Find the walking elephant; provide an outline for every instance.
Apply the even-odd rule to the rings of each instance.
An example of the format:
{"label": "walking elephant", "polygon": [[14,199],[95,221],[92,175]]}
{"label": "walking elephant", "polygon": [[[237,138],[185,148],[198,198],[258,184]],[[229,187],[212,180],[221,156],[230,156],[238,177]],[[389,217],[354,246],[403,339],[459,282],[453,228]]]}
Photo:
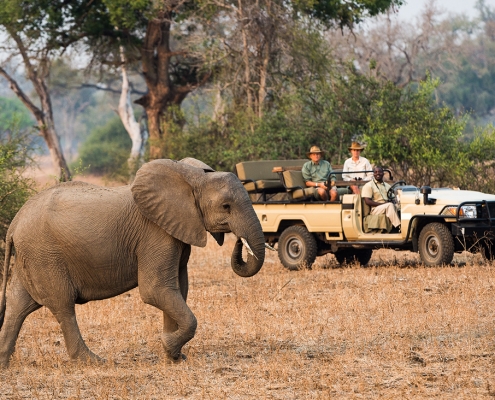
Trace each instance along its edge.
{"label": "walking elephant", "polygon": [[[0,302],[0,366],[7,367],[23,322],[28,315],[45,305],[55,316],[62,329],[68,353],[71,359],[86,361],[102,360],[87,347],[80,333],[75,314],[75,305],[116,296],[138,286],[143,301],[163,311],[164,326],[161,338],[167,356],[174,360],[185,358],[181,351],[184,344],[193,338],[198,322],[186,303],[188,291],[188,276],[187,267],[192,245],[202,247],[206,245],[208,231],[222,246],[224,233],[231,232],[238,238],[232,253],[231,264],[234,271],[242,277],[251,277],[259,271],[264,261],[265,247],[263,232],[248,195],[238,178],[232,173],[214,171],[201,161],[190,158],[178,161],[162,159],[149,162],[140,168],[132,185],[113,188],[101,187],[80,182],[63,183],[47,189],[32,197],[19,211],[9,227],[6,239],[6,251]],[[247,261],[242,260],[242,243],[248,248]],[[10,260],[15,248],[15,262],[10,272]],[[11,277],[7,293],[7,278],[10,273]]]}

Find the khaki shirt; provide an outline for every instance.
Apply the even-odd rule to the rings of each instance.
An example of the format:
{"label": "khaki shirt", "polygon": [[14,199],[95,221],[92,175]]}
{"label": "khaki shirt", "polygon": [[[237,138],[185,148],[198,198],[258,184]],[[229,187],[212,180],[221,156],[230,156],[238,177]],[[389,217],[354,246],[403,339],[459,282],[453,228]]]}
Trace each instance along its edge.
{"label": "khaki shirt", "polygon": [[361,192],[361,196],[370,198],[374,201],[379,203],[383,203],[388,202],[387,193],[391,186],[385,182],[379,183],[373,178],[372,180],[364,185]]}

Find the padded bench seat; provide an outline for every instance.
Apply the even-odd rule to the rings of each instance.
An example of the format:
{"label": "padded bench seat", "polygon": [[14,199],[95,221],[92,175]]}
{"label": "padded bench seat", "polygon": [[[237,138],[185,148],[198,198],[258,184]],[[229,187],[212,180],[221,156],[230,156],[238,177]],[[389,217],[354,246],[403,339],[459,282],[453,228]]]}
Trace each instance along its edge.
{"label": "padded bench seat", "polygon": [[237,175],[243,184],[248,193],[261,193],[265,199],[266,194],[272,193],[285,192],[285,189],[277,173],[273,172],[274,167],[294,167],[302,168],[302,165],[308,160],[302,159],[296,160],[273,160],[251,161],[243,162],[236,164],[236,171]]}

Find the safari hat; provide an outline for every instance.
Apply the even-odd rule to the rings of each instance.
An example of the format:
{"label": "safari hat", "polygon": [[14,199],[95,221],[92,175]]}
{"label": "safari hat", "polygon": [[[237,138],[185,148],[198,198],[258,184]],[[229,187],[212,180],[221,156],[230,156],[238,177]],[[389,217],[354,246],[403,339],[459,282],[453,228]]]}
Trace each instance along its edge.
{"label": "safari hat", "polygon": [[325,152],[321,150],[318,146],[313,146],[309,149],[311,150],[307,153],[306,154],[308,158],[310,158],[310,154],[315,153],[321,153],[323,155]]}
{"label": "safari hat", "polygon": [[358,142],[352,142],[351,146],[348,147],[349,150],[354,150],[352,149],[359,150],[364,150],[364,146],[363,146]]}

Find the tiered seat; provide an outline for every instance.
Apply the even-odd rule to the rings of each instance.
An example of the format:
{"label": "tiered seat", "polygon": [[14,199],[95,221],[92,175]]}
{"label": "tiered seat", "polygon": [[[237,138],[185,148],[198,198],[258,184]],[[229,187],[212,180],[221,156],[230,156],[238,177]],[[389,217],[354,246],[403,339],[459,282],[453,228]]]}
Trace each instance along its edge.
{"label": "tiered seat", "polygon": [[260,195],[265,202],[268,194],[283,192],[286,190],[277,173],[273,172],[274,167],[295,167],[300,169],[307,160],[303,159],[296,160],[273,160],[253,161],[243,162],[236,164],[236,171],[237,175],[243,184],[247,192],[249,193],[261,194]]}

